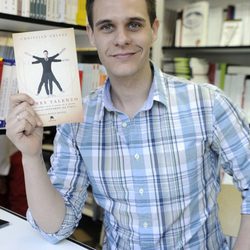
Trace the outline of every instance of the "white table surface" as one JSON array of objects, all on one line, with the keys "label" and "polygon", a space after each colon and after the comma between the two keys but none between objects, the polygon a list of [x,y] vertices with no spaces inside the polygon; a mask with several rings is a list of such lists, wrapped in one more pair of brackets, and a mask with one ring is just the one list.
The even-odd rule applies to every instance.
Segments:
[{"label": "white table surface", "polygon": [[64,240],[56,244],[51,244],[46,240],[37,232],[31,227],[27,221],[4,209],[0,208],[0,219],[6,220],[10,222],[10,224],[0,229],[0,249],[3,250],[60,250],[87,250],[91,249],[80,245],[69,240]]}]

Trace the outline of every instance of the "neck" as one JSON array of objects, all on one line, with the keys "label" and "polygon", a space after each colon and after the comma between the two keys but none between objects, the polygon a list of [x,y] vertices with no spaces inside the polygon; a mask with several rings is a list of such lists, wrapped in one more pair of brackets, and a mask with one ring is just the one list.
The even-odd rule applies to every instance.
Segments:
[{"label": "neck", "polygon": [[143,105],[147,99],[152,82],[152,73],[149,65],[149,69],[144,74],[140,74],[140,77],[136,76],[127,78],[120,79],[114,79],[114,77],[110,77],[111,87],[111,96],[114,106],[119,110],[126,114],[132,118],[139,110]]}]

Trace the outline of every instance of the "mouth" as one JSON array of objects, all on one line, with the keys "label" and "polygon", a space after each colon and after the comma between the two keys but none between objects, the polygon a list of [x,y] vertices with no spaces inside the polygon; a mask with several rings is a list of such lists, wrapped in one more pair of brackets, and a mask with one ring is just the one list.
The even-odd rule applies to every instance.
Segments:
[{"label": "mouth", "polygon": [[136,51],[134,52],[120,52],[111,54],[111,57],[119,59],[125,59],[133,56],[139,53],[141,51]]}]

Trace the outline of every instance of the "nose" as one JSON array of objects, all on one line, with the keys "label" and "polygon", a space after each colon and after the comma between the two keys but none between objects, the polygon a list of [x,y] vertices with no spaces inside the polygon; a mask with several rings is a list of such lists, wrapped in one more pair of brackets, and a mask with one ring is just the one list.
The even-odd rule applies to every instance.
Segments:
[{"label": "nose", "polygon": [[116,30],[114,40],[114,44],[117,46],[122,46],[130,44],[131,40],[130,36],[129,31],[128,31],[124,28],[120,28]]}]

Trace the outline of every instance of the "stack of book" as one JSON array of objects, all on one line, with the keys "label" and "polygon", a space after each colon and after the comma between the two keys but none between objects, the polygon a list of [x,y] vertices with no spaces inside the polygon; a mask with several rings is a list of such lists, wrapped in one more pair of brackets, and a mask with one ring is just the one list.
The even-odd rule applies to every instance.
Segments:
[{"label": "stack of book", "polygon": [[10,1],[0,1],[0,12],[9,14],[16,15],[33,18],[57,22],[61,22],[79,25],[86,26],[87,22],[86,10],[85,9],[86,0],[52,0],[54,1],[48,0],[12,0]]},{"label": "stack of book", "polygon": [[90,93],[92,91],[103,85],[106,79],[107,75],[106,71],[103,65],[92,63],[94,64],[78,63],[78,67],[79,71],[81,88],[82,92],[82,97],[84,97]]},{"label": "stack of book", "polygon": [[175,47],[189,47],[212,46],[246,46],[250,45],[250,33],[248,30],[250,26],[250,2],[244,0],[238,3],[227,5],[219,4],[221,5],[210,5],[208,1],[200,1],[186,4],[178,13],[175,26]]},{"label": "stack of book", "polygon": [[168,74],[177,76],[186,79],[194,81],[196,83],[205,83],[209,82],[208,77],[209,64],[206,60],[192,57],[193,58],[180,57],[177,57],[173,58],[165,58],[163,61],[162,68],[164,72]]},{"label": "stack of book", "polygon": [[162,66],[163,72],[164,72],[171,75],[177,76],[181,78],[187,79],[191,79],[192,71],[191,73],[190,62],[190,58],[182,57],[177,57],[173,58],[167,58],[163,60]]},{"label": "stack of book", "polygon": [[0,32],[0,57],[4,58],[13,59],[14,59],[13,41],[13,40],[10,33],[6,32]]},{"label": "stack of book", "polygon": [[190,60],[190,67],[192,72],[192,76],[191,80],[196,83],[208,83],[209,81],[208,75],[209,69],[209,63],[204,59],[196,58],[192,57]]}]

